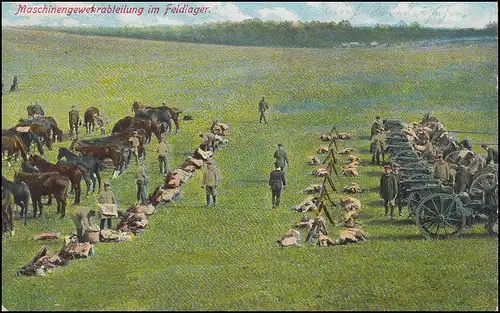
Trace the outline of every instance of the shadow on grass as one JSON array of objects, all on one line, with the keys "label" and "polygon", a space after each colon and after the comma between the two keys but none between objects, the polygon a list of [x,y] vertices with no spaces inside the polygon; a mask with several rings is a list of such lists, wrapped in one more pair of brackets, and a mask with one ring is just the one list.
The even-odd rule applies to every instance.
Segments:
[{"label": "shadow on grass", "polygon": [[363,176],[372,177],[380,177],[382,174],[382,172],[376,171],[371,171],[369,172],[365,172],[364,171]]},{"label": "shadow on grass", "polygon": [[369,136],[357,136],[357,139],[360,140],[369,140],[372,138]]},{"label": "shadow on grass", "polygon": [[409,240],[417,240],[422,241],[420,240],[425,240],[425,238],[422,234],[418,234],[418,235],[413,234],[411,235],[407,235],[387,236],[371,236],[369,239],[373,241],[390,241]]},{"label": "shadow on grass", "polygon": [[403,217],[398,216],[396,220],[394,221],[390,220],[390,218],[388,218],[381,220],[373,220],[364,222],[364,224],[369,225],[374,225],[379,226],[388,225],[386,226],[393,225],[401,226],[412,225],[416,223],[411,218],[407,218],[407,215],[403,215]]}]

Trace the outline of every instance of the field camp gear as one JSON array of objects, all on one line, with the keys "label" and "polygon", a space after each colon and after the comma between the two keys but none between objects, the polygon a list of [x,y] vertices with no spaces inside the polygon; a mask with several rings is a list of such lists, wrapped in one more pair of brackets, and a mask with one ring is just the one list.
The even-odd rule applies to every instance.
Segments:
[{"label": "field camp gear", "polygon": [[317,204],[318,198],[316,197],[308,197],[301,203],[292,207],[291,210],[293,210],[299,212],[307,212],[315,210],[317,210]]}]

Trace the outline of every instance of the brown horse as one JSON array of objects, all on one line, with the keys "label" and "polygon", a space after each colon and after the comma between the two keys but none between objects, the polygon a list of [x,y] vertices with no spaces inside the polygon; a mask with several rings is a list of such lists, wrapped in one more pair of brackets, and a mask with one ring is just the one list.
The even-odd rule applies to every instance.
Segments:
[{"label": "brown horse", "polygon": [[75,148],[75,152],[76,151],[80,152],[83,156],[91,156],[103,161],[107,158],[109,158],[112,160],[114,168],[114,172],[113,176],[115,176],[121,172],[122,165],[123,161],[122,154],[122,148],[116,144],[110,144],[106,146],[80,146]]},{"label": "brown horse", "polygon": [[84,122],[86,129],[86,134],[89,135],[95,130],[97,123],[97,118],[95,117],[99,116],[100,112],[98,108],[94,107],[90,107],[85,111],[84,116]]},{"label": "brown horse", "polygon": [[161,124],[154,122],[150,120],[142,119],[138,119],[130,116],[126,116],[118,121],[114,126],[111,133],[121,133],[128,132],[134,130],[143,129],[146,133],[146,143],[150,143],[153,132],[157,138],[158,142],[161,140]]},{"label": "brown horse", "polygon": [[18,153],[19,155],[20,153],[24,161],[28,160],[27,156],[28,154],[27,149],[24,143],[19,136],[15,135],[16,136],[6,136],[2,135],[2,155],[4,155],[4,151],[8,151],[7,156],[7,158],[9,161],[15,156],[17,160]]},{"label": "brown horse", "polygon": [[29,163],[39,168],[41,172],[57,172],[65,177],[69,178],[72,187],[75,191],[75,197],[74,204],[79,204],[81,201],[81,183],[82,177],[87,184],[87,196],[89,193],[90,179],[86,169],[78,165],[74,164],[61,164],[59,165],[53,164],[47,161],[40,156],[32,155],[29,159]]},{"label": "brown horse", "polygon": [[144,146],[146,142],[147,136],[146,131],[143,129],[129,129],[128,131],[122,132],[113,133],[111,137],[121,138],[123,140],[128,142],[128,139],[133,135],[133,131],[137,131],[137,137],[139,141],[138,154],[140,159],[141,158],[145,158],[146,156],[146,150]]},{"label": "brown horse", "polygon": [[3,240],[5,232],[9,232],[11,237],[14,235],[13,215],[14,207],[14,197],[12,193],[6,188],[2,188],[2,238]]},{"label": "brown horse", "polygon": [[15,172],[14,179],[15,183],[25,182],[28,186],[30,190],[34,211],[34,217],[36,217],[38,206],[40,210],[39,216],[42,216],[43,206],[41,197],[45,195],[49,196],[53,194],[55,196],[57,203],[57,213],[61,213],[62,217],[64,217],[66,212],[66,203],[68,190],[71,183],[69,179],[56,172],[51,172],[36,174],[32,174],[19,172]]},{"label": "brown horse", "polygon": [[29,124],[30,130],[31,132],[38,136],[38,137],[43,139],[43,143],[51,152],[52,148],[52,145],[53,139],[50,138],[50,136],[49,132],[44,129],[44,127],[38,124],[31,124],[30,126]]}]

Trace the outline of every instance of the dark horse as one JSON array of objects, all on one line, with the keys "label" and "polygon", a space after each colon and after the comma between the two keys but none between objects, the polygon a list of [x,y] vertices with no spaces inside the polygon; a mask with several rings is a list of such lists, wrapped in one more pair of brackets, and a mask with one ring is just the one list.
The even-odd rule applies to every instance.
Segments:
[{"label": "dark horse", "polygon": [[2,130],[2,135],[9,136],[18,136],[24,143],[28,153],[31,154],[31,145],[35,144],[40,155],[44,155],[43,145],[38,134],[34,133],[38,129],[32,130],[31,126],[24,127],[15,127],[8,129]]},{"label": "dark horse", "polygon": [[57,213],[61,213],[62,217],[65,217],[66,209],[67,193],[71,182],[67,177],[63,176],[56,172],[52,172],[33,174],[16,172],[14,176],[14,181],[17,183],[25,182],[30,189],[34,213],[34,217],[36,217],[38,206],[40,211],[39,216],[42,216],[43,206],[41,199],[42,195],[54,195],[57,202]]},{"label": "dark horse", "polygon": [[29,188],[27,184],[23,182],[19,183],[12,182],[3,176],[2,177],[2,189],[8,189],[13,194],[14,198],[14,203],[21,208],[20,214],[22,218],[24,215],[24,224],[27,225],[29,217],[29,201],[31,196]]},{"label": "dark horse", "polygon": [[85,111],[84,116],[84,122],[86,129],[86,134],[89,135],[94,131],[97,124],[97,116],[99,116],[100,112],[98,108],[94,107],[90,107]]},{"label": "dark horse", "polygon": [[[94,157],[90,156],[78,156],[70,151],[64,147],[60,147],[57,157],[59,161],[55,164],[76,164],[81,166],[85,168],[89,174],[93,185],[93,189],[92,192],[95,192],[96,186],[96,176],[98,183],[98,192],[101,188],[101,179],[100,172],[105,169],[104,165],[99,160]],[[66,163],[61,163],[64,162],[61,158],[66,158]]]},{"label": "dark horse", "polygon": [[21,126],[29,126],[34,124],[39,125],[46,131],[49,137],[52,136],[53,143],[58,141],[62,142],[63,140],[62,135],[63,137],[63,132],[59,127],[56,121],[53,117],[48,117],[40,116],[30,120],[28,119],[20,119],[16,127]]},{"label": "dark horse", "polygon": [[122,133],[127,132],[131,130],[143,129],[146,133],[146,143],[150,143],[153,132],[154,133],[159,143],[161,139],[162,130],[161,128],[161,124],[147,119],[140,119],[128,116],[119,120],[114,126],[111,133]]},{"label": "dark horse", "polygon": [[4,151],[8,151],[7,155],[7,159],[10,161],[15,155],[17,160],[18,153],[22,155],[23,160],[27,161],[28,159],[27,157],[28,155],[26,147],[24,143],[20,137],[16,135],[14,136],[8,136],[2,135],[2,147],[1,145],[2,153],[3,156],[4,152]]},{"label": "dark horse", "polygon": [[71,164],[59,165],[53,164],[47,161],[41,157],[36,155],[32,155],[29,159],[29,163],[39,168],[42,173],[49,172],[57,172],[62,175],[66,177],[70,180],[72,188],[75,190],[75,197],[74,204],[79,204],[81,200],[81,180],[84,179],[87,185],[87,195],[89,194],[90,184],[91,183],[88,175],[86,169],[80,166],[75,164]]},{"label": "dark horse", "polygon": [[162,132],[171,132],[171,119],[174,119],[174,123],[176,124],[176,129],[178,133],[178,115],[176,116],[177,122],[173,116],[167,108],[168,107],[164,107],[152,108],[148,107],[148,108],[136,110],[134,117],[137,119],[148,120],[162,125]]},{"label": "dark horse", "polygon": [[14,234],[13,216],[14,206],[14,198],[12,193],[6,188],[2,188],[2,239],[4,238],[4,234],[8,232],[12,238]]}]

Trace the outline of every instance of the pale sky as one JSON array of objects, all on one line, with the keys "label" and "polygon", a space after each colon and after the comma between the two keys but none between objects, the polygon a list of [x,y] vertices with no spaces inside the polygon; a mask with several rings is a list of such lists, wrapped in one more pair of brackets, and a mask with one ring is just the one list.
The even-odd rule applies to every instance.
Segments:
[{"label": "pale sky", "polygon": [[[132,2],[2,2],[2,26],[126,26],[160,26],[201,24],[205,22],[226,21],[241,21],[245,19],[258,18],[262,20],[285,21],[318,21],[325,22],[347,20],[354,26],[372,26],[378,23],[394,25],[401,21],[408,23],[415,21],[424,27],[451,28],[482,28],[490,21],[497,22],[498,9],[496,2],[233,2],[157,2],[153,4]],[[89,13],[57,14],[18,12],[20,8],[25,6],[26,10],[45,6],[49,7],[88,8],[93,6],[102,9],[114,6],[123,10],[126,4],[128,9],[134,8],[137,10],[142,7],[144,12],[137,11],[133,13]],[[171,10],[164,14],[169,4],[171,8],[183,7],[190,8],[206,8],[206,13],[199,13],[195,16],[191,13],[175,13]],[[159,13],[148,13],[149,6],[158,7]]]}]

